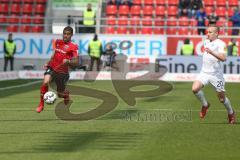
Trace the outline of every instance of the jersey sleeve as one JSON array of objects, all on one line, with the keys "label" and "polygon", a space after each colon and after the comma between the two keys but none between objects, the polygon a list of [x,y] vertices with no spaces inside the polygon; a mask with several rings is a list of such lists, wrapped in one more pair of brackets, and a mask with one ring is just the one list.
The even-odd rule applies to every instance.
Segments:
[{"label": "jersey sleeve", "polygon": [[227,50],[225,42],[221,41],[221,43],[219,43],[218,48],[218,52],[221,53],[227,54]]},{"label": "jersey sleeve", "polygon": [[74,44],[76,45],[73,45],[73,57],[78,57],[78,45]]}]

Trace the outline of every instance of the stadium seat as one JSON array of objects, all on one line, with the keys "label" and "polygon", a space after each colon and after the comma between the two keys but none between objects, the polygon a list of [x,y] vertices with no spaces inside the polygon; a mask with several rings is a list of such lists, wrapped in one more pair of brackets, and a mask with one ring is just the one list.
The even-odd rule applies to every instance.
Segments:
[{"label": "stadium seat", "polygon": [[35,15],[32,21],[34,24],[43,24],[44,22],[44,17],[41,15]]},{"label": "stadium seat", "polygon": [[227,5],[226,0],[216,0],[216,5],[217,7],[220,6],[226,7],[226,3]]},{"label": "stadium seat", "polygon": [[41,4],[37,4],[35,7],[35,13],[42,14],[46,13],[45,12],[45,5]]},{"label": "stadium seat", "polygon": [[12,0],[13,3],[21,3],[23,1],[21,0]]},{"label": "stadium seat", "polygon": [[1,3],[0,6],[0,13],[7,14],[8,14],[9,8],[7,3]]},{"label": "stadium seat", "polygon": [[164,34],[164,28],[154,28],[153,31],[154,34]]},{"label": "stadium seat", "polygon": [[141,32],[142,31],[138,28],[130,28],[129,31],[130,34],[140,34]]},{"label": "stadium seat", "polygon": [[127,5],[120,5],[119,7],[118,14],[121,15],[128,15],[130,10],[129,11],[129,6]]},{"label": "stadium seat", "polygon": [[[32,13],[33,5],[31,4],[23,4],[22,8],[23,8],[22,12],[25,14],[27,14],[31,15]],[[37,9],[36,7],[35,9]]]},{"label": "stadium seat", "polygon": [[4,14],[0,14],[0,23],[6,23],[7,21],[7,19],[5,15]]},{"label": "stadium seat", "polygon": [[157,17],[153,20],[155,21],[155,26],[164,26],[165,22],[163,18],[159,17]]},{"label": "stadium seat", "polygon": [[10,6],[10,9],[11,13],[20,14],[21,12],[21,8],[20,4],[14,3]]},{"label": "stadium seat", "polygon": [[167,15],[170,16],[177,16],[178,14],[178,10],[177,6],[169,6],[167,9]]},{"label": "stadium seat", "polygon": [[166,3],[165,0],[156,0],[156,5],[160,5],[165,6]]},{"label": "stadium seat", "polygon": [[11,1],[7,0],[0,0],[0,3],[9,3]]},{"label": "stadium seat", "polygon": [[116,25],[116,17],[112,15],[108,16],[106,18],[106,24],[109,25]]},{"label": "stadium seat", "polygon": [[141,6],[137,5],[133,5],[130,10],[131,15],[136,15],[140,16],[141,14]]},{"label": "stadium seat", "polygon": [[150,16],[144,16],[142,19],[142,25],[147,26],[152,26],[152,17]]},{"label": "stadium seat", "polygon": [[152,28],[142,28],[141,31],[142,34],[152,34],[153,32],[152,33]]},{"label": "stadium seat", "polygon": [[143,1],[144,5],[152,5],[153,7],[154,3],[154,0],[145,0]]},{"label": "stadium seat", "polygon": [[228,16],[229,18],[233,16],[234,12],[234,8],[230,8],[226,11],[228,12]]},{"label": "stadium seat", "polygon": [[205,6],[205,11],[207,15],[210,15],[212,12],[213,7],[209,6],[207,6],[206,8]]},{"label": "stadium seat", "polygon": [[[34,3],[34,0],[22,0],[23,2],[24,3]],[[20,0],[20,1],[21,1],[21,0]]]},{"label": "stadium seat", "polygon": [[32,32],[37,32],[35,33],[43,32],[43,27],[41,26],[32,26],[31,28]]},{"label": "stadium seat", "polygon": [[156,6],[155,11],[156,16],[163,16],[164,18],[165,14],[165,7],[163,6]]},{"label": "stadium seat", "polygon": [[228,5],[232,7],[234,6],[237,7],[238,5],[238,0],[228,0]]},{"label": "stadium seat", "polygon": [[[22,15],[20,21],[21,19],[21,23],[26,24],[30,24],[31,22],[31,17],[28,15]],[[35,19],[35,18],[34,17],[34,19]]]},{"label": "stadium seat", "polygon": [[118,27],[117,29],[117,33],[120,34],[127,34],[127,28],[125,27]]},{"label": "stadium seat", "polygon": [[193,18],[189,20],[190,22],[190,26],[197,26],[197,20]]},{"label": "stadium seat", "polygon": [[138,16],[132,16],[130,20],[130,24],[133,25],[138,25],[136,26],[140,25],[140,17]]},{"label": "stadium seat", "polygon": [[124,26],[128,25],[128,17],[126,16],[119,16],[118,19],[118,25],[126,25]]},{"label": "stadium seat", "polygon": [[196,28],[192,28],[190,31],[191,35],[198,35],[198,29]]},{"label": "stadium seat", "polygon": [[8,23],[17,24],[19,23],[19,19],[18,15],[14,14],[12,14],[8,19]]},{"label": "stadium seat", "polygon": [[170,35],[176,35],[177,33],[177,32],[176,28],[167,28],[167,34]]},{"label": "stadium seat", "polygon": [[178,30],[178,34],[181,35],[188,35],[189,33],[189,29],[185,27],[183,28],[179,28]]},{"label": "stadium seat", "polygon": [[227,22],[228,21],[224,18],[222,17],[217,21],[216,25],[220,27],[225,27]]},{"label": "stadium seat", "polygon": [[115,34],[115,28],[111,26],[108,26],[107,28],[106,26],[105,33],[110,34]]},{"label": "stadium seat", "polygon": [[167,26],[177,26],[177,21],[176,17],[169,17],[167,20]]},{"label": "stadium seat", "polygon": [[188,17],[181,17],[177,20],[179,20],[179,26],[189,26],[189,21]]},{"label": "stadium seat", "polygon": [[145,16],[149,15],[147,16],[152,16],[153,14],[153,10],[154,10],[152,6],[146,5],[148,6],[144,6],[143,9],[143,15]]},{"label": "stadium seat", "polygon": [[30,32],[30,28],[31,30],[30,26],[25,25],[21,25],[19,29],[21,33],[22,32]]},{"label": "stadium seat", "polygon": [[142,4],[142,0],[134,0],[131,2],[135,5],[141,5]]},{"label": "stadium seat", "polygon": [[48,1],[46,0],[34,0],[37,2],[35,3],[40,3],[44,4]]},{"label": "stadium seat", "polygon": [[7,25],[7,32],[18,32],[18,26],[13,25],[9,25],[8,27]]},{"label": "stadium seat", "polygon": [[173,5],[176,6],[178,5],[179,1],[180,0],[166,0],[166,2],[168,5],[169,6]]},{"label": "stadium seat", "polygon": [[107,5],[106,10],[106,14],[109,15],[116,15],[117,13],[117,6],[115,5]]},{"label": "stadium seat", "polygon": [[227,14],[226,7],[218,7],[217,6],[216,11],[217,16],[222,17],[226,17]]},{"label": "stadium seat", "polygon": [[214,5],[214,0],[204,0],[204,4],[205,6],[209,6],[213,7]]}]

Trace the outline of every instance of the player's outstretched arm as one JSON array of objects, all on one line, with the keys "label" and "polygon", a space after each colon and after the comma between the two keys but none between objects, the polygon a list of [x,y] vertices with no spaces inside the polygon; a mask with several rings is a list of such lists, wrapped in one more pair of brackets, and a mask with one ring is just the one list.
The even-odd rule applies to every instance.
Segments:
[{"label": "player's outstretched arm", "polygon": [[70,60],[69,59],[65,59],[64,58],[63,63],[68,65],[71,66],[78,66],[79,64],[79,58],[78,57],[74,57]]}]

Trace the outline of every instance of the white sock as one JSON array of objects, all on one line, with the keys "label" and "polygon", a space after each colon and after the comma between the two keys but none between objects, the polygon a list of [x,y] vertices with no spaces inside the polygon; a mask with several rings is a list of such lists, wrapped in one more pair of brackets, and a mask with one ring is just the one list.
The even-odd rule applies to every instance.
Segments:
[{"label": "white sock", "polygon": [[225,102],[223,103],[225,107],[227,110],[228,114],[232,114],[233,112],[233,108],[232,110],[231,104],[228,98],[226,96],[225,98]]},{"label": "white sock", "polygon": [[199,100],[201,102],[202,106],[208,106],[208,103],[206,99],[202,90],[201,90],[196,93],[195,94],[195,95]]}]

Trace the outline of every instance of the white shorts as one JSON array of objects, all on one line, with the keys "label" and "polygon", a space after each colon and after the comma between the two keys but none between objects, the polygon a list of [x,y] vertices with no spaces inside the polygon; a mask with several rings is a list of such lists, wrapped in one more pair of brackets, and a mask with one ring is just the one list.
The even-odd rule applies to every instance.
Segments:
[{"label": "white shorts", "polygon": [[223,76],[224,75],[219,73],[213,74],[211,74],[202,72],[198,75],[197,80],[201,82],[204,86],[210,83],[216,90],[218,92],[224,91],[225,93],[225,81]]}]

